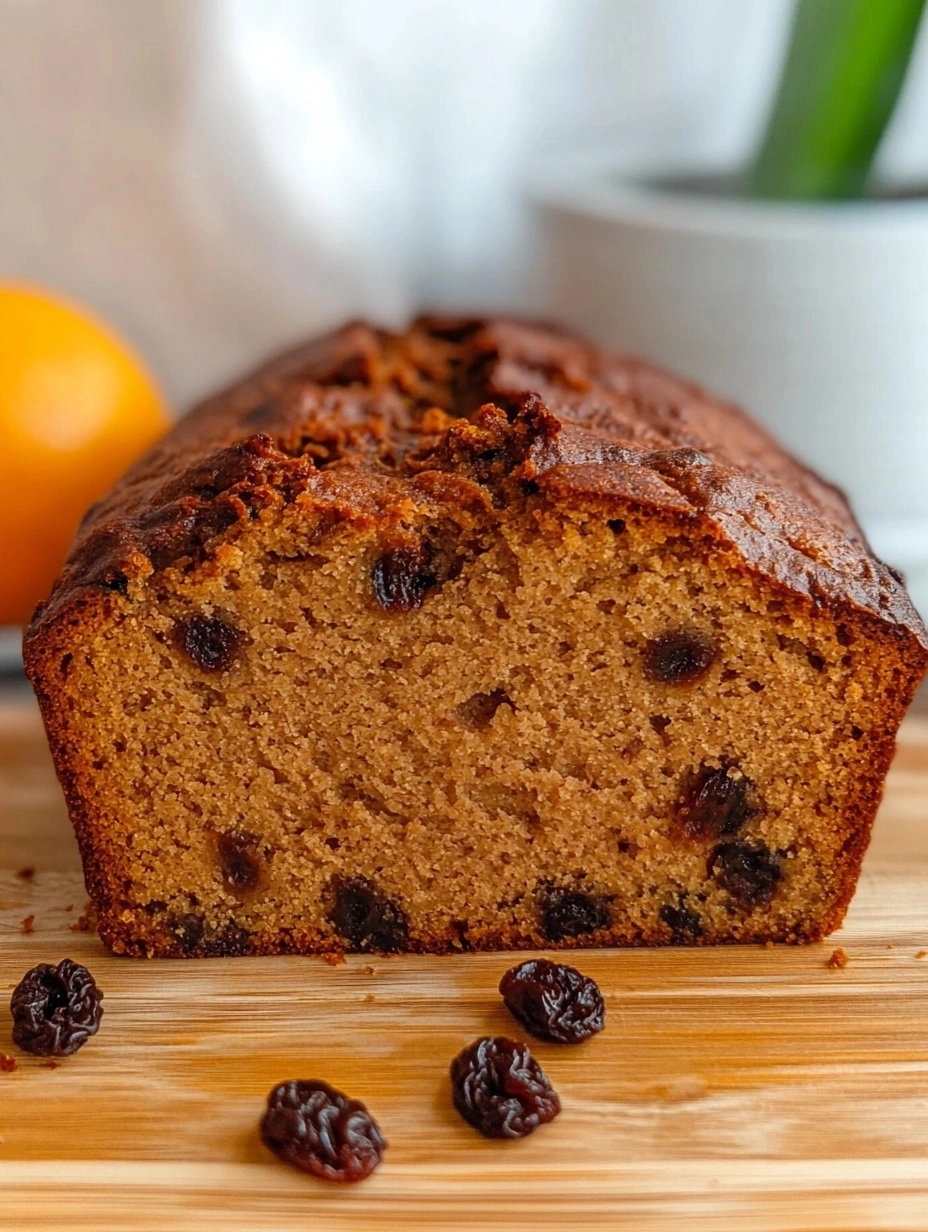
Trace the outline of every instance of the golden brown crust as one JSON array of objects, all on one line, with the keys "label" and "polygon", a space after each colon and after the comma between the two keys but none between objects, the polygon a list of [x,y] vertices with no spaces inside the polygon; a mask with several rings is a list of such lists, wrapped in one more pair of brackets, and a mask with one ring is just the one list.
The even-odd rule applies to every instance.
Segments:
[{"label": "golden brown crust", "polygon": [[[849,837],[835,862],[831,900],[801,925],[772,931],[768,921],[749,915],[685,940],[689,943],[817,940],[840,923],[854,890],[901,719],[928,662],[928,636],[898,577],[874,558],[842,495],[794,460],[746,416],[695,387],[639,362],[613,357],[557,331],[517,322],[428,317],[399,337],[357,323],[281,357],[193,411],[89,512],[49,601],[38,609],[25,641],[26,667],[34,684],[81,849],[89,891],[101,916],[101,934],[115,952],[171,956],[332,951],[332,938],[291,930],[250,936],[235,925],[211,934],[166,936],[163,928],[121,908],[105,806],[60,685],[61,665],[72,652],[75,630],[105,628],[125,599],[177,565],[212,560],[267,510],[310,509],[322,536],[347,525],[371,532],[382,545],[405,542],[407,510],[423,500],[478,511],[536,495],[553,508],[591,513],[600,520],[636,513],[661,521],[698,555],[725,561],[732,573],[750,577],[812,613],[826,611],[883,664],[884,695],[874,703],[883,718],[861,737],[860,755],[867,768],[847,804],[844,821]],[[410,939],[405,949],[437,952],[534,946],[672,944],[680,940],[667,927],[632,927],[621,923],[558,942],[528,928],[455,930]]]},{"label": "golden brown crust", "polygon": [[[874,557],[842,494],[796,461],[744,413],[688,383],[638,361],[617,358],[561,333],[509,321],[424,318],[399,337],[356,323],[285,355],[195,409],[87,514],[50,601],[37,611],[28,639],[83,587],[121,588],[186,556],[195,556],[270,500],[291,501],[306,491],[331,505],[333,518],[390,520],[408,485],[437,470],[484,482],[511,477],[541,483],[567,501],[623,497],[709,519],[751,569],[820,604],[868,612],[907,631],[926,649],[928,635],[898,576]],[[486,403],[498,408],[467,420]]]}]

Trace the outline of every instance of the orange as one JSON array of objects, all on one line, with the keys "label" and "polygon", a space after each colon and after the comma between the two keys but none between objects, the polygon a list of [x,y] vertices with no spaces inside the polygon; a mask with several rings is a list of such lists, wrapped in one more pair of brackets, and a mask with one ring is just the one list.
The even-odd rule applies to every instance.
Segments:
[{"label": "orange", "polygon": [[169,421],[164,400],[142,362],[118,336],[86,312],[36,289],[0,283],[0,626],[27,622],[37,601],[46,597],[84,511],[165,431]]}]

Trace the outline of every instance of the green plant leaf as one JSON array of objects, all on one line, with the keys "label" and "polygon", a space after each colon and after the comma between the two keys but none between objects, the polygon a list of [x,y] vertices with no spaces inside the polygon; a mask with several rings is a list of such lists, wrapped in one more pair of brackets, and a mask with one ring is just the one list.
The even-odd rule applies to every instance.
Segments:
[{"label": "green plant leaf", "polygon": [[906,74],[926,0],[798,0],[782,77],[761,148],[746,180],[749,195],[764,198],[813,199],[853,198],[863,195],[878,145],[892,114]]}]

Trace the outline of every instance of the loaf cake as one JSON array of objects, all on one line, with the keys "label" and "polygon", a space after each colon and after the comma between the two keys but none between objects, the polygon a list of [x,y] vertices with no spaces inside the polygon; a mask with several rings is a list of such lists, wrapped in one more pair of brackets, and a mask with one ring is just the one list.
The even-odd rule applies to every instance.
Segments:
[{"label": "loaf cake", "polygon": [[840,924],[854,889],[901,718],[928,663],[928,638],[897,574],[874,558],[841,493],[802,467],[739,410],[647,364],[609,355],[554,328],[514,321],[424,317],[399,336],[356,323],[289,353],[192,411],[87,515],[59,580],[25,636],[25,656],[76,832],[102,938],[115,953],[156,956],[469,950],[816,940]]}]

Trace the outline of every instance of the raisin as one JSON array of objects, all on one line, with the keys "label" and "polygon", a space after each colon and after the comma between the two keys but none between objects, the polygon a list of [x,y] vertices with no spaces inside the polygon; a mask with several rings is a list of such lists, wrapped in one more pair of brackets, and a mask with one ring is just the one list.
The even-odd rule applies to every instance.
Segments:
[{"label": "raisin", "polygon": [[171,925],[171,929],[177,939],[181,949],[186,954],[192,953],[202,942],[205,930],[205,923],[202,917],[192,913],[188,913],[176,918]]},{"label": "raisin", "polygon": [[223,879],[227,887],[236,892],[251,890],[256,887],[260,879],[262,865],[256,851],[259,841],[256,836],[239,830],[231,830],[218,834],[217,839],[218,859]]},{"label": "raisin", "polygon": [[434,584],[434,578],[426,567],[425,557],[421,551],[408,548],[396,548],[386,553],[375,561],[372,570],[372,582],[375,596],[381,607],[392,613],[405,613],[421,607],[427,590]]},{"label": "raisin", "polygon": [[541,1125],[554,1119],[560,1111],[560,1101],[544,1072],[525,1045],[504,1037],[483,1037],[465,1048],[450,1064],[454,1106],[466,1122],[488,1138],[519,1138],[527,1136]]},{"label": "raisin", "polygon": [[691,631],[682,630],[666,634],[648,643],[644,653],[644,668],[649,678],[657,682],[678,685],[694,683],[705,675],[716,658],[718,651],[714,642],[703,634]]},{"label": "raisin", "polygon": [[279,1159],[322,1180],[345,1183],[359,1182],[369,1176],[381,1162],[386,1145],[378,1125],[361,1102],[350,1098],[320,1080],[293,1080],[279,1084],[270,1092],[260,1129],[263,1142]]},{"label": "raisin", "polygon": [[541,907],[541,929],[548,940],[555,942],[593,932],[608,926],[611,920],[605,904],[582,892],[567,890],[551,890],[544,897]]},{"label": "raisin", "polygon": [[199,667],[206,671],[219,673],[227,671],[232,667],[245,640],[243,633],[220,619],[201,616],[193,616],[179,623],[176,632],[177,645]]},{"label": "raisin", "polygon": [[681,901],[679,905],[665,904],[660,908],[659,915],[660,920],[670,928],[672,935],[671,940],[673,944],[688,944],[703,934],[700,916],[691,910]]},{"label": "raisin", "polygon": [[99,584],[104,589],[124,596],[128,596],[128,588],[129,584],[127,576],[120,573],[115,573],[110,577],[106,578]]},{"label": "raisin", "polygon": [[201,952],[204,957],[238,957],[248,955],[252,948],[251,933],[233,920],[227,922],[216,934],[206,939],[201,946]]},{"label": "raisin", "polygon": [[498,986],[509,1012],[535,1037],[545,1041],[568,1044],[581,1042],[604,1028],[605,1006],[597,983],[570,966],[541,959],[525,961],[506,972]]},{"label": "raisin", "polygon": [[707,865],[708,872],[723,889],[742,907],[748,910],[769,904],[782,877],[782,872],[778,863],[767,847],[759,842],[736,840],[717,845],[710,854]]},{"label": "raisin", "polygon": [[22,1050],[37,1056],[68,1056],[78,1051],[99,1028],[102,1014],[102,995],[89,971],[84,966],[65,958],[56,966],[41,964],[28,971],[14,991],[10,1002],[13,1021],[13,1040]]},{"label": "raisin", "polygon": [[408,925],[403,909],[385,896],[364,878],[339,879],[334,882],[334,903],[330,918],[335,929],[350,945],[354,951],[402,952],[408,949]]},{"label": "raisin", "polygon": [[711,840],[735,834],[757,811],[753,799],[753,782],[733,767],[714,768],[703,765],[693,776],[678,807],[677,820],[685,837],[694,841]]}]

